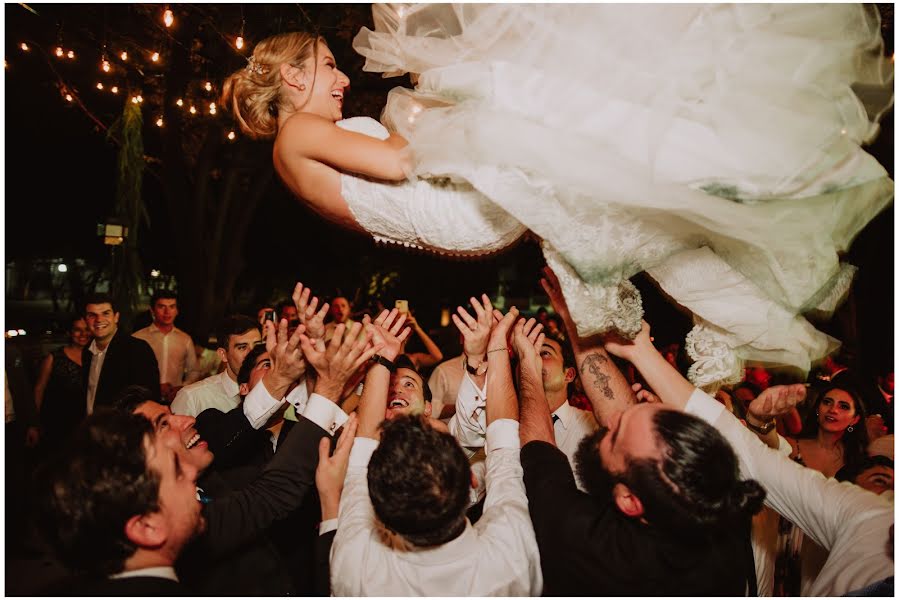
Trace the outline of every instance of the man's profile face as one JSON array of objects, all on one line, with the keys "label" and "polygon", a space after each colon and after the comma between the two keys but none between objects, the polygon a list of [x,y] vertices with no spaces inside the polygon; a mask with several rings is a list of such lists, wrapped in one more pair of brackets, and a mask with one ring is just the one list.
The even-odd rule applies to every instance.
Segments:
[{"label": "man's profile face", "polygon": [[406,368],[400,368],[391,376],[388,397],[387,409],[385,419],[390,420],[402,415],[415,415],[424,414],[430,417],[430,404],[424,400],[423,380],[414,370]]},{"label": "man's profile face", "polygon": [[564,367],[562,349],[559,343],[552,339],[546,338],[539,352],[542,362],[542,374],[544,390],[547,392],[552,392],[567,388],[568,383],[574,378],[574,373],[573,369],[570,371]]},{"label": "man's profile face", "polygon": [[661,459],[653,420],[656,413],[664,408],[656,403],[640,403],[612,415],[608,424],[608,434],[603,437],[598,448],[600,459],[607,469],[614,474],[623,474],[627,468],[628,461],[642,458]]},{"label": "man's profile face", "polygon": [[220,356],[227,366],[229,373],[235,380],[245,358],[254,345],[262,339],[261,334],[258,329],[253,328],[239,335],[231,335],[228,340],[226,349],[220,348],[218,350]]},{"label": "man's profile face", "polygon": [[178,314],[177,300],[172,298],[161,298],[152,306],[152,311],[154,322],[158,325],[169,326],[173,324]]},{"label": "man's profile face", "polygon": [[201,513],[202,505],[197,498],[197,483],[198,470],[190,461],[185,459],[186,450],[169,435],[156,435],[151,438],[145,436],[147,466],[159,475],[159,512],[165,524],[166,544],[176,555],[193,538],[205,529],[205,521]]},{"label": "man's profile face", "polygon": [[172,447],[180,450],[181,462],[189,465],[199,472],[203,471],[212,463],[214,456],[208,447],[208,443],[201,438],[195,427],[196,419],[190,416],[172,414],[169,407],[153,401],[147,401],[137,407],[133,412],[143,416],[151,422],[156,433],[156,437],[165,441]]},{"label": "man's profile face", "polygon": [[335,297],[331,305],[331,312],[333,319],[336,324],[345,323],[349,317],[350,313],[350,305],[348,300],[344,297]]},{"label": "man's profile face", "polygon": [[92,334],[98,341],[103,342],[112,337],[116,332],[120,314],[114,311],[110,303],[106,302],[98,304],[87,304],[85,308],[85,320]]},{"label": "man's profile face", "polygon": [[256,357],[255,364],[250,372],[248,382],[241,384],[240,393],[245,396],[261,381],[266,373],[270,370],[272,363],[269,351],[264,351]]}]

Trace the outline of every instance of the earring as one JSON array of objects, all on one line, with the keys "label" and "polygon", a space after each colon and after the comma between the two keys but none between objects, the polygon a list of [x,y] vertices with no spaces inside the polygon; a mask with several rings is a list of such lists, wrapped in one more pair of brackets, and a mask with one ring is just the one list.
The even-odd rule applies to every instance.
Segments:
[{"label": "earring", "polygon": [[855,431],[854,430],[853,426],[850,426],[847,428],[847,432],[851,433],[851,432]]}]

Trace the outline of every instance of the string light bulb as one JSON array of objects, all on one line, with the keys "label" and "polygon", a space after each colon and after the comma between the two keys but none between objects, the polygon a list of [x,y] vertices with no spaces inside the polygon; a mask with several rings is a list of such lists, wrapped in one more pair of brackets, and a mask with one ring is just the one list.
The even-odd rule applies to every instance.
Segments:
[{"label": "string light bulb", "polygon": [[158,62],[160,57],[159,52],[154,52],[151,56],[151,60],[154,62]]},{"label": "string light bulb", "polygon": [[204,87],[206,91],[212,91],[212,86],[211,82],[207,81],[206,80]]},{"label": "string light bulb", "polygon": [[63,57],[64,55],[64,51],[62,47],[57,47],[55,51],[56,56],[59,57]]},{"label": "string light bulb", "polygon": [[26,52],[30,51],[30,48],[27,43],[23,42],[20,45],[21,50]]},{"label": "string light bulb", "polygon": [[122,61],[127,61],[128,59],[128,55],[127,51],[123,51],[122,53],[121,51],[120,57]]},{"label": "string light bulb", "polygon": [[110,72],[111,68],[109,61],[104,58],[101,63],[101,69],[106,73]]},{"label": "string light bulb", "polygon": [[67,54],[67,56],[69,59],[73,59],[75,58],[75,54],[74,51],[70,50],[69,50]]},{"label": "string light bulb", "polygon": [[71,102],[73,101],[73,97],[72,95],[67,93],[65,96],[66,101]]},{"label": "string light bulb", "polygon": [[197,112],[197,108],[196,110],[195,106],[190,106],[189,111],[192,114],[196,114]]},{"label": "string light bulb", "polygon": [[232,141],[235,140],[236,136],[235,132],[233,130],[228,133],[227,138]]},{"label": "string light bulb", "polygon": [[96,84],[96,88],[99,90],[103,90],[104,88],[104,87],[101,81]]},{"label": "string light bulb", "polygon": [[210,115],[214,115],[216,114],[217,110],[215,102],[211,102],[209,106],[209,113]]},{"label": "string light bulb", "polygon": [[159,117],[156,121],[157,128],[158,127],[163,127],[164,122],[162,117]]},{"label": "string light bulb", "polygon": [[110,91],[114,94],[117,94],[119,90],[117,86],[113,86]]},{"label": "string light bulb", "polygon": [[174,21],[174,16],[171,10],[167,8],[164,13],[163,21],[166,27],[169,28],[173,25]]},{"label": "string light bulb", "polygon": [[180,99],[176,100],[176,105],[180,107],[182,107],[184,103],[183,104],[183,99],[179,98]]},{"label": "string light bulb", "polygon": [[238,50],[242,49],[244,46],[244,39],[242,36],[238,36],[235,41],[235,45]]},{"label": "string light bulb", "polygon": [[138,100],[136,96],[135,96],[131,98],[131,102],[134,104],[138,104]]}]

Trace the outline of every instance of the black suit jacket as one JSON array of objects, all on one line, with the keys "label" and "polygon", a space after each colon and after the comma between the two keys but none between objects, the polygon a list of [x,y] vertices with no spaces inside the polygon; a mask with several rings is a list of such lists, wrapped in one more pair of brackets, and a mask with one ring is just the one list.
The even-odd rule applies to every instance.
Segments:
[{"label": "black suit jacket", "polygon": [[192,595],[191,591],[179,583],[165,578],[146,576],[138,576],[114,579],[91,579],[80,577],[74,577],[67,580],[61,585],[57,585],[46,590],[41,594],[51,596],[104,597],[126,597],[185,596]]},{"label": "black suit jacket", "polygon": [[[314,486],[314,477],[318,459],[318,442],[327,432],[301,416],[272,459],[265,465],[257,479],[242,489],[228,491],[229,486],[219,474],[214,472],[205,475],[200,484],[213,499],[204,509],[207,525],[206,532],[188,547],[178,562],[177,569],[186,584],[202,595],[282,595],[294,592],[288,565],[283,564],[277,551],[269,538],[268,529],[277,521],[285,518],[298,508]],[[220,431],[221,439],[230,439],[231,433]],[[238,423],[238,418],[224,422]]]},{"label": "black suit jacket", "polygon": [[[94,408],[111,405],[116,396],[129,385],[140,385],[148,388],[153,395],[152,400],[159,402],[161,397],[160,388],[160,378],[157,360],[151,347],[145,341],[132,337],[120,329],[113,337],[106,351],[106,355],[101,369],[94,401]],[[86,394],[93,355],[86,346],[82,353],[82,371]]]}]

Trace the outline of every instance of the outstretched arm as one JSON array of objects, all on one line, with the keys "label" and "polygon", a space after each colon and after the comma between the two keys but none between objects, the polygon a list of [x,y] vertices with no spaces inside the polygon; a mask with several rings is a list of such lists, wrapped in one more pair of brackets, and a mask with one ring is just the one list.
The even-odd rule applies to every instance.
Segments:
[{"label": "outstretched arm", "polygon": [[512,338],[515,351],[519,358],[520,390],[520,438],[522,447],[531,441],[542,441],[555,445],[554,432],[550,413],[543,386],[542,372],[542,361],[539,352],[546,335],[542,333],[542,326],[532,318],[526,322],[520,318],[514,327]]},{"label": "outstretched arm", "polygon": [[[385,416],[391,371],[379,362],[370,367],[366,376],[363,392],[358,411],[359,417],[358,436],[376,440],[380,440],[380,426]],[[390,361],[394,361],[398,355],[402,341],[409,335],[410,329],[404,328],[405,316],[394,309],[389,312],[384,310],[373,323],[367,315],[363,320],[366,331],[372,336],[372,342],[375,347],[381,346],[380,356]]]},{"label": "outstretched arm", "polygon": [[437,345],[427,334],[419,324],[413,315],[409,314],[407,318],[407,322],[412,328],[412,329],[422,342],[427,352],[423,353],[415,353],[410,356],[418,367],[430,367],[435,365],[443,360],[443,354]]},{"label": "outstretched arm", "polygon": [[547,266],[544,270],[545,278],[541,279],[541,285],[547,294],[554,309],[563,319],[573,352],[583,387],[592,406],[595,418],[600,425],[607,425],[610,416],[637,402],[636,396],[625,378],[603,347],[601,339],[595,336],[590,338],[578,338],[576,326],[570,315],[556,275]]}]

